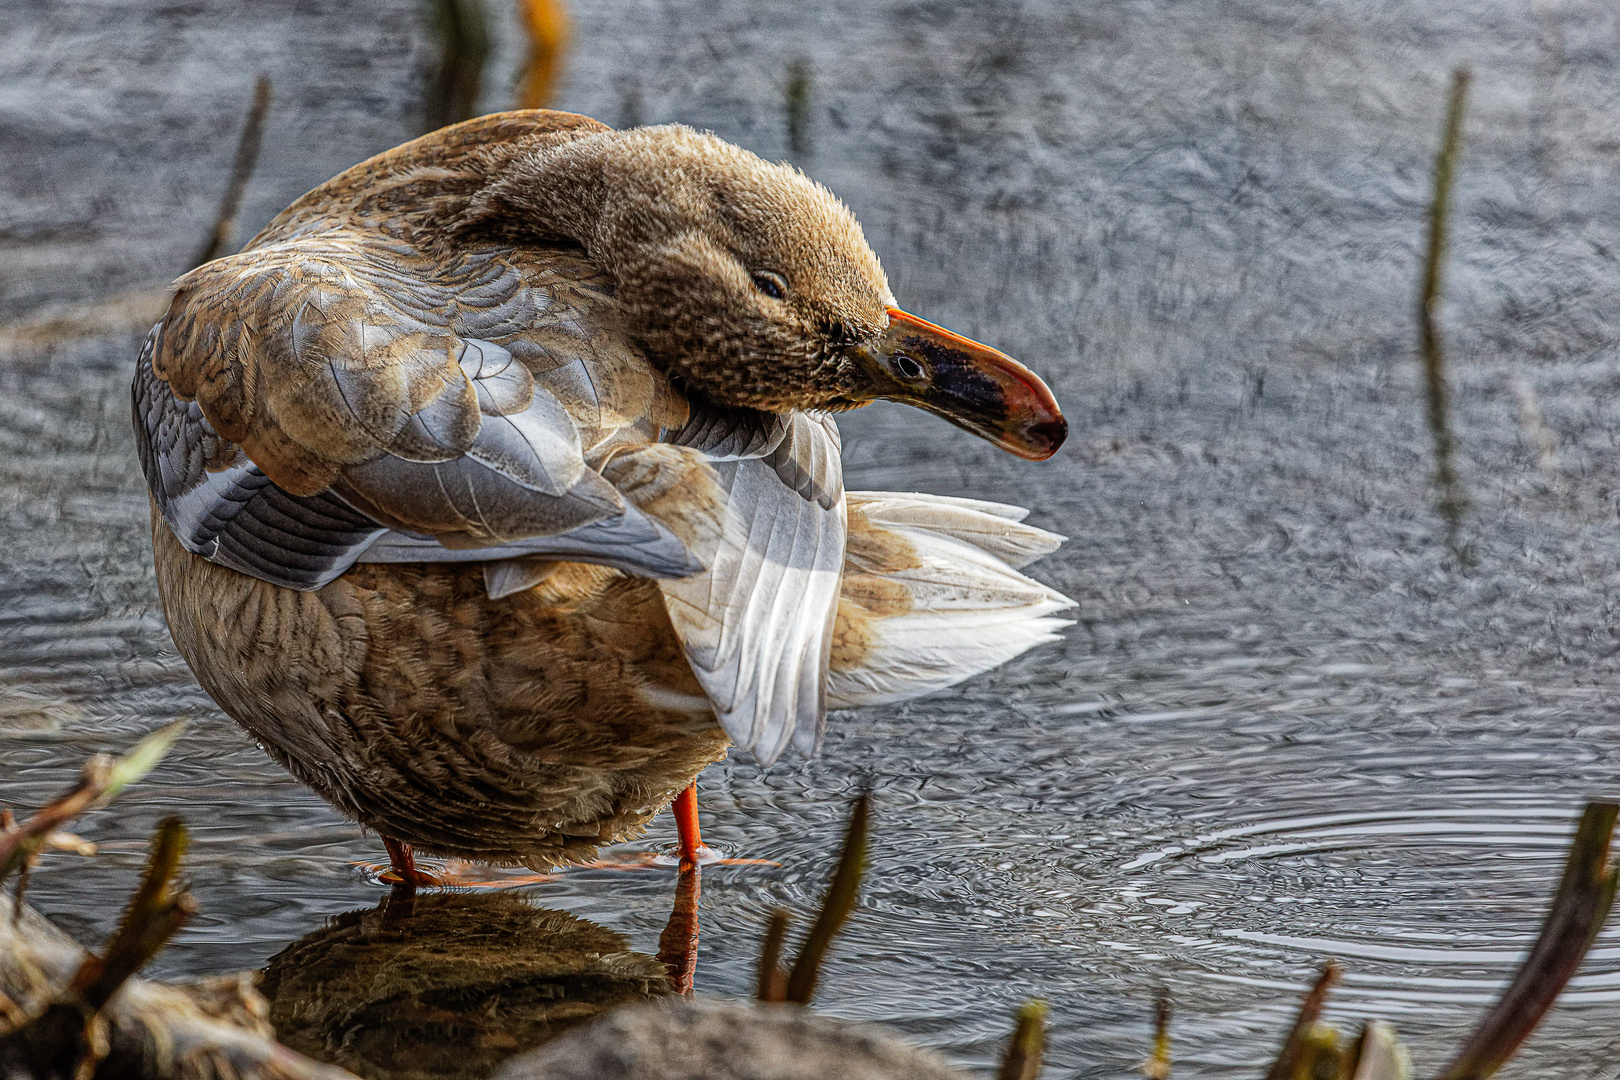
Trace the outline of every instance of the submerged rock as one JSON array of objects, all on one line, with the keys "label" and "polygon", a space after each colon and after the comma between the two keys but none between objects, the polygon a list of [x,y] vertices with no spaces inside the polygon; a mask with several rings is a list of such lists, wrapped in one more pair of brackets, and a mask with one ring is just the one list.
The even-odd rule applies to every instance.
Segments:
[{"label": "submerged rock", "polygon": [[920,1049],[877,1027],[853,1024],[817,1015],[798,1005],[757,1005],[745,1002],[672,999],[623,1007],[535,1051],[511,1059],[496,1076],[496,1080],[837,1080],[963,1080],[964,1075],[932,1052]]}]

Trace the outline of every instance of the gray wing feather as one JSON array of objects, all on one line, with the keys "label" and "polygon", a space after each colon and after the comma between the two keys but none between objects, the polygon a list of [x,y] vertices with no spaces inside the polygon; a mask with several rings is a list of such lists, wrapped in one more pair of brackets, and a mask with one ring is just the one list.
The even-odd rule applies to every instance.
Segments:
[{"label": "gray wing feather", "polygon": [[[295,403],[286,416],[323,447],[319,408],[333,407],[372,444],[368,456],[344,458],[333,486],[311,496],[294,496],[272,482],[240,448],[220,436],[196,401],[180,401],[153,368],[154,351],[162,352],[163,323],[156,327],[138,363],[133,389],[138,443],[154,498],[177,537],[196,554],[287,587],[317,589],[357,561],[487,561],[536,554],[600,562],[644,575],[691,574],[702,564],[664,523],[637,511],[587,462],[580,429],[556,394],[536,383],[529,333],[569,314],[542,275],[531,283],[506,259],[474,252],[445,267],[443,279],[425,280],[400,267],[395,253],[364,239],[340,236],[310,239],[236,257],[240,265],[219,264],[184,297],[200,322],[192,346],[207,347],[228,326],[242,345],[264,354],[238,370],[324,379],[329,390],[276,400]],[[587,287],[599,272],[583,264],[560,272],[558,288]],[[365,439],[338,438],[333,446],[364,446]],[[261,401],[255,416],[273,414]]]},{"label": "gray wing feather", "polygon": [[563,407],[543,389],[536,388],[531,405],[521,412],[484,417],[479,433],[467,451],[467,456],[528,490],[551,496],[563,495],[577,485],[586,471],[579,435]]},{"label": "gray wing feather", "polygon": [[476,549],[453,549],[444,547],[433,537],[391,530],[357,556],[361,562],[453,562],[501,560],[530,557],[543,557],[610,566],[640,576],[657,578],[682,577],[702,572],[703,566],[680,539],[661,523],[629,505],[623,514],[595,522],[556,536],[539,536]]},{"label": "gray wing feather", "polygon": [[[598,353],[585,318],[565,301],[566,291],[598,288],[601,273],[586,266],[558,270],[559,291],[530,286],[500,259],[469,255],[433,282],[415,280],[373,243],[339,237],[286,243],[201,274],[182,296],[201,312],[180,340],[213,352],[191,358],[193,376],[206,361],[240,381],[209,383],[253,453],[293,477],[335,468],[333,486],[308,497],[289,495],[213,427],[196,403],[179,401],[152,370],[152,341],[142,355],[134,386],[137,438],[153,496],[170,526],[191,551],[255,576],[297,589],[317,589],[357,561],[490,562],[535,556],[601,563],[661,579],[668,613],[726,731],[763,761],[772,762],[790,742],[808,755],[816,750],[824,720],[828,659],[844,558],[846,524],[837,428],[829,417],[696,407],[676,432],[663,426],[688,412],[673,390],[633,352]],[[643,455],[624,470],[625,494],[603,477],[659,438],[693,450],[704,467],[694,473],[691,455]],[[244,365],[228,350],[260,343],[272,352]],[[512,585],[526,576],[515,568],[486,578]],[[707,570],[697,552],[717,547]],[[285,420],[304,434],[273,430]]]},{"label": "gray wing feather", "polygon": [[[626,503],[606,480],[582,463],[578,433],[556,399],[523,374],[491,389],[492,405],[527,405],[514,424],[509,417],[489,417],[465,456],[441,461],[411,461],[391,455],[349,470],[344,485],[356,494],[385,496],[391,510],[446,523],[479,522],[489,530],[489,542],[476,547],[447,548],[433,536],[388,528],[332,489],[313,496],[293,496],[276,485],[237,449],[219,437],[195,402],[182,402],[152,373],[151,356],[161,325],[151,333],[140,357],[131,391],[136,442],[152,496],[181,545],[204,558],[285,587],[309,592],[335,579],[356,562],[486,562],[534,555],[592,562],[655,578],[701,572],[703,564],[668,527]],[[496,376],[485,349],[484,365],[471,373],[475,385]],[[560,479],[572,476],[571,486],[562,489]],[[560,488],[554,497],[539,489]]]},{"label": "gray wing feather", "polygon": [[711,408],[696,411],[684,427],[668,440],[674,444],[688,446],[701,450],[714,462],[764,457],[777,449],[793,430],[793,414],[774,414],[751,410],[724,410]]},{"label": "gray wing feather", "polygon": [[142,351],[133,390],[136,443],[151,494],[172,531],[187,550],[230,568],[296,589],[316,589],[341,574],[364,548],[388,530],[329,493],[308,497],[292,496],[278,487],[237,451],[228,466],[209,472],[209,462],[232,453],[194,403],[181,403],[151,371],[150,361],[156,328]]}]

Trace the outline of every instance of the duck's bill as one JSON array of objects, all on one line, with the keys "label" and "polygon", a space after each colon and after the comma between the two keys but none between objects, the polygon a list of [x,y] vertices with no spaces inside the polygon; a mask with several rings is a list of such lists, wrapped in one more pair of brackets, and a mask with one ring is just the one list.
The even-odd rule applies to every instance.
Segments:
[{"label": "duck's bill", "polygon": [[1063,445],[1068,427],[1049,388],[1034,373],[1000,351],[891,307],[886,331],[848,350],[869,383],[854,395],[858,400],[888,399],[928,410],[1012,453],[1031,460],[1047,460]]}]

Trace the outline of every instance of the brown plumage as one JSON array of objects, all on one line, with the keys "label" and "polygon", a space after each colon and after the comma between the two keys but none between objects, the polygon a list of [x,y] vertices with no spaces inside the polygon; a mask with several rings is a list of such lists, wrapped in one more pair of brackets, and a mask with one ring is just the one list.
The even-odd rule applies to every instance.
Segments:
[{"label": "brown plumage", "polygon": [[635,695],[644,686],[701,700],[702,691],[680,651],[654,582],[583,564],[565,563],[538,587],[491,602],[479,565],[360,565],[316,592],[298,592],[249,577],[186,552],[154,514],[154,549],[164,610],[178,647],[212,697],[288,769],[348,817],[427,851],[544,867],[590,857],[599,845],[634,834],[710,763],[724,756],[729,741],[710,711],[657,709]]},{"label": "brown plumage", "polygon": [[138,439],[154,500],[153,539],[160,592],[176,644],[208,692],[294,774],[354,820],[430,851],[539,866],[576,860],[637,830],[735,739],[768,762],[789,742],[813,753],[827,707],[915,696],[985,669],[1050,636],[1064,599],[1015,572],[1058,539],[1020,524],[1016,509],[926,496],[845,495],[834,423],[825,413],[883,396],[929,408],[1027,457],[1047,457],[1063,439],[1062,420],[1040,380],[1001,355],[896,310],[880,265],[843,204],[795,171],[682,127],[612,131],[584,117],[538,111],[489,116],[437,132],[364,162],[293,203],[241,252],[188,273],[142,354],[133,388]]}]

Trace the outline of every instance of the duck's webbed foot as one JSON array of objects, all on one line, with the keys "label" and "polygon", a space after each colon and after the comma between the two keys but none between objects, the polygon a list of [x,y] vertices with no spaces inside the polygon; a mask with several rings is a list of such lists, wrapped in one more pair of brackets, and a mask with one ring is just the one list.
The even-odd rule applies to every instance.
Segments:
[{"label": "duck's webbed foot", "polygon": [[390,859],[390,869],[380,876],[381,881],[388,884],[397,892],[410,893],[419,888],[443,888],[450,883],[417,867],[412,847],[408,844],[387,836],[381,837]]}]

